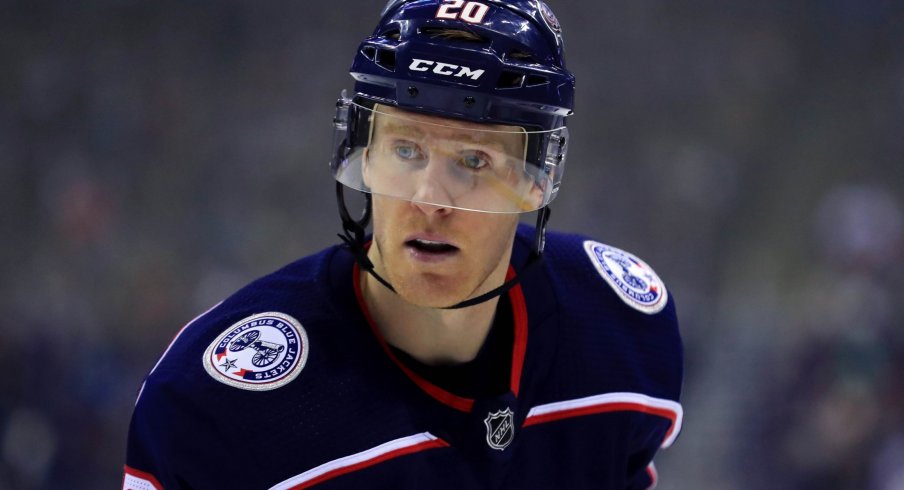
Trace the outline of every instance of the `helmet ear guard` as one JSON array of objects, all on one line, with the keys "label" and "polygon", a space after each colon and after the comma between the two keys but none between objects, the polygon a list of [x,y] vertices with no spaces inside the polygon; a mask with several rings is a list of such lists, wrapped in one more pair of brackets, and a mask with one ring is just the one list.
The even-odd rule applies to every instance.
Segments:
[{"label": "helmet ear guard", "polygon": [[341,162],[346,159],[353,148],[367,146],[370,135],[370,123],[368,119],[370,114],[361,112],[358,105],[347,97],[347,91],[343,88],[336,103],[336,112],[333,120],[334,136],[334,147],[333,162]]},{"label": "helmet ear guard", "polygon": [[544,162],[544,171],[551,176],[550,180],[553,184],[549,201],[550,202],[556,197],[559,190],[564,172],[564,166],[567,153],[568,142],[570,136],[567,127],[564,126],[549,134],[547,138],[545,153],[543,157]]}]

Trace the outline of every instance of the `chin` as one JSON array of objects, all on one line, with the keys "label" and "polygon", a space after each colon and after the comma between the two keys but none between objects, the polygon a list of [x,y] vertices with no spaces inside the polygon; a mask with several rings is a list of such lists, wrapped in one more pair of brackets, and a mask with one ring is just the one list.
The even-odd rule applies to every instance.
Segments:
[{"label": "chin", "polygon": [[419,307],[442,308],[454,305],[468,298],[468,293],[461,288],[461,283],[456,283],[447,279],[436,281],[425,279],[416,281],[406,281],[395,284],[397,294],[407,302]]}]

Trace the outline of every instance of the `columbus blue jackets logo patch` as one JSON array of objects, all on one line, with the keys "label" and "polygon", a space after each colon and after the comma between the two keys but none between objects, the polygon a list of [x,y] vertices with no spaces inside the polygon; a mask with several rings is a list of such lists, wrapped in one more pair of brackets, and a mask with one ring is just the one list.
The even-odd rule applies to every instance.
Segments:
[{"label": "columbus blue jackets logo patch", "polygon": [[597,242],[588,240],[584,242],[584,248],[598,272],[625,302],[632,307],[647,314],[653,314],[662,310],[666,305],[668,298],[667,291],[663,283],[653,270],[645,263],[635,256],[622,250]]},{"label": "columbus blue jackets logo patch", "polygon": [[508,407],[506,409],[489,414],[484,421],[487,431],[486,439],[489,446],[494,449],[499,450],[504,450],[512,441],[514,437],[514,426],[513,413]]},{"label": "columbus blue jackets logo patch", "polygon": [[228,385],[242,389],[261,391],[274,389],[285,385],[297,377],[305,365],[309,350],[308,340],[305,330],[295,318],[280,312],[269,312],[254,315],[239,321],[215,339],[206,350],[202,359],[205,370],[216,380]]}]

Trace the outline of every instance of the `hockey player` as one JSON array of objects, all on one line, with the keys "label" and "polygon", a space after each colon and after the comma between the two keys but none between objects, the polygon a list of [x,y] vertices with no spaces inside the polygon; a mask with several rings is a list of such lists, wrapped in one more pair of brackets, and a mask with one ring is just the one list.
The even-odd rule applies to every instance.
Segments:
[{"label": "hockey player", "polygon": [[[573,110],[574,79],[564,65],[561,27],[550,9],[540,0],[392,0],[372,35],[361,44],[351,68],[356,93],[338,100],[332,161],[345,243],[300,260],[245,287],[184,327],[145,379],[132,417],[123,485],[124,489],[181,488],[604,489],[644,489],[656,484],[653,455],[676,438],[681,426],[682,353],[673,300],[654,270],[632,254],[585,237],[545,232],[550,203],[559,191],[569,142],[564,120]],[[366,206],[361,219],[353,219],[343,196],[350,189],[366,193]],[[536,227],[518,225],[521,213],[537,211]],[[365,231],[372,217],[372,237]]]}]

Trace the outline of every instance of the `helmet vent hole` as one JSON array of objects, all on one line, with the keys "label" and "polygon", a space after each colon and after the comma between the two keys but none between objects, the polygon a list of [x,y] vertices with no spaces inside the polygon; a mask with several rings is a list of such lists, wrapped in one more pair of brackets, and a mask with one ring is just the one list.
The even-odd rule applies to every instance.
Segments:
[{"label": "helmet vent hole", "polygon": [[548,83],[548,79],[546,76],[538,75],[528,75],[525,82],[525,86],[529,87],[541,85]]},{"label": "helmet vent hole", "polygon": [[422,27],[417,30],[420,35],[436,39],[437,38],[447,40],[461,41],[473,43],[489,44],[489,40],[483,36],[466,30],[458,29],[452,29],[440,27]]},{"label": "helmet vent hole", "polygon": [[377,49],[373,46],[364,46],[366,47],[362,48],[361,53],[368,59],[373,61],[375,58]]},{"label": "helmet vent hole", "polygon": [[400,30],[398,29],[392,29],[386,31],[381,34],[381,36],[385,38],[393,41],[397,41],[400,40]]},{"label": "helmet vent hole", "polygon": [[530,53],[523,51],[518,50],[514,50],[507,53],[506,58],[508,59],[526,63],[538,63],[535,59]]},{"label": "helmet vent hole", "polygon": [[525,76],[521,73],[509,71],[503,71],[501,74],[497,84],[497,88],[503,89],[520,88],[524,82]]},{"label": "helmet vent hole", "polygon": [[396,65],[396,55],[395,51],[386,49],[379,49],[376,54],[376,58],[375,60],[376,64],[387,70],[391,71],[395,71]]}]

